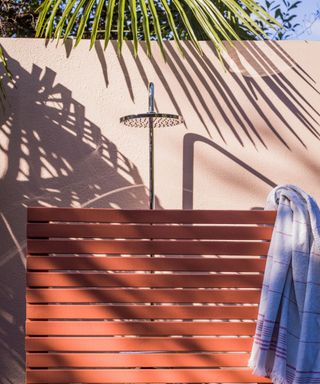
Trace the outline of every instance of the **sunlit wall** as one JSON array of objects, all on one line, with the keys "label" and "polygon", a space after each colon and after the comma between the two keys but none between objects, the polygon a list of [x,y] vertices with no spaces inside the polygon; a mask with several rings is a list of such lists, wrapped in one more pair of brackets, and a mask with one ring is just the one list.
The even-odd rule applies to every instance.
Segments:
[{"label": "sunlit wall", "polygon": [[144,129],[123,127],[119,123],[120,116],[147,111],[147,82],[155,82],[156,108],[159,112],[180,113],[186,124],[176,127],[156,129],[155,134],[155,179],[157,208],[248,209],[263,207],[268,192],[277,184],[290,183],[300,186],[320,201],[320,73],[319,68],[320,42],[297,41],[277,42],[252,42],[230,48],[222,67],[211,46],[203,42],[204,55],[200,58],[190,44],[185,44],[185,58],[179,56],[173,43],[166,44],[167,58],[165,63],[154,45],[154,59],[149,60],[142,45],[137,60],[132,53],[132,44],[125,45],[122,58],[117,56],[115,45],[110,44],[105,53],[100,42],[89,53],[87,41],[72,51],[70,41],[67,45],[45,44],[43,40],[29,39],[1,39],[16,85],[7,87],[7,99],[1,112],[0,145],[0,229],[1,237],[0,280],[0,383],[22,383],[24,367],[24,294],[25,276],[24,267],[26,206],[51,206],[148,208],[148,132]]}]

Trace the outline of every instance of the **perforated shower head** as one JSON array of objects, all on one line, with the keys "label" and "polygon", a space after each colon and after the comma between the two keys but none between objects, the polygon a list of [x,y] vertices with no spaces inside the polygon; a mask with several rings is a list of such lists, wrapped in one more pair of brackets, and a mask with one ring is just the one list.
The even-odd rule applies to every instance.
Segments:
[{"label": "perforated shower head", "polygon": [[183,123],[183,118],[179,115],[163,113],[158,113],[154,111],[154,87],[153,83],[149,83],[149,108],[148,112],[144,113],[128,115],[120,118],[120,122],[127,126],[132,127],[145,128],[149,128],[151,123],[154,128],[169,127],[178,125]]},{"label": "perforated shower head", "polygon": [[175,126],[184,122],[182,116],[173,114],[159,113],[154,111],[154,84],[150,82],[149,87],[149,108],[148,112],[134,115],[130,115],[124,116],[120,118],[120,122],[129,127],[134,127],[149,128],[149,181],[150,185],[149,190],[149,195],[150,199],[149,204],[150,209],[154,209],[155,204],[154,183],[154,139],[153,132],[154,128],[163,127],[168,127]]}]

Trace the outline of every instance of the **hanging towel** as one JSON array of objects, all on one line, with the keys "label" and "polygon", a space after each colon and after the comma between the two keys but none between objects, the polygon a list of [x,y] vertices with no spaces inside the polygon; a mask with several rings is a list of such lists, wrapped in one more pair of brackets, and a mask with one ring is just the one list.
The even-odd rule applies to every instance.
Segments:
[{"label": "hanging towel", "polygon": [[272,190],[267,199],[266,209],[277,209],[277,215],[268,254],[261,295],[255,336],[249,362],[249,366],[255,375],[270,377],[274,384],[320,384],[320,211],[314,199],[296,186],[290,185],[281,185]]}]

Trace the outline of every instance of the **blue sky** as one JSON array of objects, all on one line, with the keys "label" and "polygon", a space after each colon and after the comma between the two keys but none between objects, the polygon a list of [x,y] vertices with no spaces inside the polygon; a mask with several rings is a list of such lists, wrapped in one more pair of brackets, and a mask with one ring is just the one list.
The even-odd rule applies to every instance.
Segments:
[{"label": "blue sky", "polygon": [[302,24],[298,31],[297,29],[298,36],[294,37],[299,39],[314,40],[320,40],[320,18],[318,17],[316,21],[310,26],[310,23],[315,19],[314,15],[317,10],[320,12],[320,0],[302,0],[302,2],[297,9],[298,18],[296,19]]},{"label": "blue sky", "polygon": [[[295,20],[300,24],[301,24],[299,28],[297,28],[296,33],[290,39],[315,40],[320,40],[320,17],[317,18],[313,24],[317,10],[319,11],[319,16],[320,16],[320,0],[303,0],[296,10],[297,17]],[[260,3],[263,4],[265,0],[259,0]],[[283,1],[281,0],[277,0],[277,3]]]}]

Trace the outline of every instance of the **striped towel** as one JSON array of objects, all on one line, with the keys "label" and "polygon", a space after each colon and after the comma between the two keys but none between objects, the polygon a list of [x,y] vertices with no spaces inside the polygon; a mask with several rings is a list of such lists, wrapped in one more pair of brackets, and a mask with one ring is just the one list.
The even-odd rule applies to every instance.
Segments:
[{"label": "striped towel", "polygon": [[249,365],[255,375],[270,377],[275,384],[320,384],[320,211],[314,199],[296,186],[290,185],[283,185],[275,188],[269,195],[267,200],[266,209],[277,209],[277,215],[266,264],[256,329]]}]

